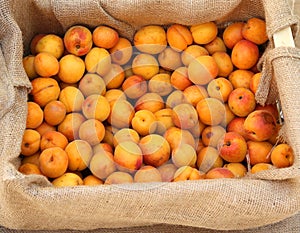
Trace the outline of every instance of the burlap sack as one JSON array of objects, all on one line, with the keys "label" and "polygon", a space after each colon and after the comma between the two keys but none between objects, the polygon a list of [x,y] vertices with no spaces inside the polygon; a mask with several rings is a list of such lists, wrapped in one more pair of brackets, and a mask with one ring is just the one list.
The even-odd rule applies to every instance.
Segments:
[{"label": "burlap sack", "polygon": [[[257,97],[260,103],[275,100],[268,96],[277,96],[281,101],[285,122],[283,133],[284,139],[293,146],[296,156],[293,167],[267,171],[243,179],[207,180],[171,183],[134,184],[91,187],[55,188],[43,177],[33,175],[25,176],[17,171],[19,164],[20,143],[25,127],[27,93],[30,88],[30,83],[22,68],[22,60],[23,52],[27,52],[30,39],[37,33],[54,33],[61,34],[70,26],[76,24],[84,24],[92,28],[102,23],[118,29],[121,34],[131,39],[136,29],[143,25],[152,24],[167,25],[173,23],[189,25],[213,20],[222,25],[229,21],[242,20],[255,16],[266,18],[269,38],[272,39],[273,33],[291,24],[295,33],[297,20],[291,14],[287,2],[280,0],[265,0],[249,1],[245,0],[161,1],[152,0],[110,1],[99,0],[73,1],[44,0],[10,1],[0,0],[0,49],[0,127],[1,131],[0,142],[0,225],[15,229],[45,229],[49,230],[68,229],[87,230],[101,228],[116,228],[165,224],[160,226],[179,225],[224,230],[237,229],[248,229],[278,222],[294,215],[300,210],[300,149],[299,112],[300,102],[298,96],[297,78],[299,77],[300,51],[295,48],[273,48],[272,42],[263,58],[262,65],[265,80],[260,87],[260,93]],[[115,231],[110,229],[106,232]]]}]

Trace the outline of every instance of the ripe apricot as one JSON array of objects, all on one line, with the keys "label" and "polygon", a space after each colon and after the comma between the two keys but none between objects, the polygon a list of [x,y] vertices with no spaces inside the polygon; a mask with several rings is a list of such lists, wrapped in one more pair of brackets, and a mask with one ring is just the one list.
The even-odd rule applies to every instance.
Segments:
[{"label": "ripe apricot", "polygon": [[60,93],[60,88],[56,80],[52,78],[48,78],[44,77],[44,78],[39,77],[41,78],[36,78],[31,81],[32,87],[32,89],[30,93],[33,97],[33,100],[42,107],[43,107],[49,102],[57,99]]},{"label": "ripe apricot", "polygon": [[83,60],[79,57],[72,54],[69,54],[62,57],[59,62],[59,69],[58,76],[61,81],[72,84],[73,83],[77,83],[82,77],[85,71],[85,64]]},{"label": "ripe apricot", "polygon": [[50,125],[54,126],[60,124],[64,119],[66,115],[66,108],[64,104],[61,101],[56,100],[49,102],[44,108],[44,118],[46,122]]},{"label": "ripe apricot", "polygon": [[135,33],[134,38],[134,44],[138,50],[144,53],[153,54],[157,54],[161,52],[166,48],[167,44],[167,38],[166,33],[163,27],[158,25],[148,25],[141,28]]},{"label": "ripe apricot", "polygon": [[170,26],[167,31],[167,40],[169,44],[174,50],[177,50],[181,51],[187,48],[187,46],[191,45],[193,42],[193,38],[191,32],[186,26],[178,24],[174,24]]},{"label": "ripe apricot", "polygon": [[61,133],[57,131],[50,131],[43,134],[43,136],[41,138],[40,147],[41,151],[42,151],[48,148],[55,147],[59,147],[63,149],[67,146],[68,142],[68,139]]},{"label": "ripe apricot", "polygon": [[40,147],[40,143],[41,137],[39,133],[35,130],[31,129],[26,129],[24,132],[21,145],[21,154],[25,156],[29,156],[34,154],[38,151]]},{"label": "ripe apricot", "polygon": [[37,74],[43,77],[48,77],[56,75],[59,71],[59,63],[56,57],[50,53],[42,52],[36,55],[34,59],[34,68]]},{"label": "ripe apricot", "polygon": [[92,38],[95,45],[99,47],[101,47],[107,49],[114,47],[117,43],[119,39],[119,35],[117,31],[114,29],[110,27],[102,25],[99,26],[94,29],[94,30],[92,34]]},{"label": "ripe apricot", "polygon": [[216,38],[218,31],[217,25],[213,22],[206,22],[208,23],[204,23],[191,26],[190,31],[192,32],[192,36],[194,40],[195,43],[200,44],[207,44],[209,43]]},{"label": "ripe apricot", "polygon": [[242,34],[244,38],[258,45],[260,45],[264,43],[268,40],[268,36],[266,30],[266,23],[264,20],[257,18],[253,17],[253,18],[248,19],[246,23],[243,27],[242,30]]},{"label": "ripe apricot", "polygon": [[120,37],[116,45],[110,49],[109,50],[111,57],[112,62],[117,63],[115,64],[123,65],[127,63],[131,58],[133,51],[133,49],[131,43],[128,39],[121,37]]},{"label": "ripe apricot", "polygon": [[43,111],[40,106],[37,103],[30,101],[28,102],[27,103],[27,111],[26,124],[26,128],[29,128],[34,129],[41,125],[43,121],[43,117],[44,117]]}]

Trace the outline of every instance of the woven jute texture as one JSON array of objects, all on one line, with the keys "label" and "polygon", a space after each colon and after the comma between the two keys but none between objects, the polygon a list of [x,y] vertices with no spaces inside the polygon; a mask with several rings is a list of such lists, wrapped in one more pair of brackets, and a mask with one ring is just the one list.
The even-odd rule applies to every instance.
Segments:
[{"label": "woven jute texture", "polygon": [[[260,17],[266,19],[269,38],[276,32],[287,26],[291,26],[294,33],[297,33],[297,19],[292,15],[287,2],[280,0],[214,0],[176,1],[142,0],[120,1],[86,0],[65,1],[61,0],[0,0],[0,130],[0,225],[14,229],[33,230],[56,230],[60,233],[62,229],[82,230],[103,229],[99,232],[153,232],[183,232],[187,230],[191,232],[215,232],[215,230],[238,230],[256,228],[257,232],[270,232],[270,228],[263,226],[283,221],[276,232],[299,232],[299,220],[295,226],[289,219],[299,219],[300,201],[300,132],[299,128],[300,114],[299,87],[297,83],[300,73],[300,51],[296,48],[274,48],[271,41],[259,64],[263,72],[263,81],[260,85],[256,100],[263,104],[280,99],[284,117],[282,136],[293,147],[296,157],[292,167],[266,171],[243,179],[209,180],[169,183],[135,184],[90,187],[54,188],[46,178],[34,175],[25,176],[17,171],[20,161],[19,157],[21,140],[25,128],[27,95],[30,88],[30,83],[22,67],[22,56],[28,52],[30,39],[37,33],[55,33],[61,35],[71,25],[82,24],[92,28],[100,24],[108,25],[118,30],[122,36],[132,39],[134,32],[143,25],[153,24],[166,25],[173,23],[189,25],[211,21],[217,22],[220,26],[232,21],[245,20],[251,17]],[[204,228],[212,230],[200,231]]]}]

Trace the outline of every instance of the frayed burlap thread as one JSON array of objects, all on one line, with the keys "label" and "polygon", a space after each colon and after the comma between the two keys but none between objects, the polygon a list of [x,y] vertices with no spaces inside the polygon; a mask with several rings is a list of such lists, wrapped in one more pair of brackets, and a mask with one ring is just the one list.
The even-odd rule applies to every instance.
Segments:
[{"label": "frayed burlap thread", "polygon": [[[27,93],[30,89],[30,83],[22,67],[22,55],[28,54],[30,40],[36,33],[56,33],[60,35],[70,26],[76,24],[84,24],[92,29],[99,24],[105,24],[115,28],[124,36],[131,39],[136,29],[149,24],[157,24],[166,26],[172,23],[190,25],[214,20],[219,24],[246,19],[253,16],[267,19],[269,37],[283,25],[295,25],[297,21],[289,14],[288,5],[283,1],[255,0],[222,0],[185,1],[133,0],[129,1],[81,0],[70,1],[46,0],[10,1],[0,0],[0,20],[2,27],[0,31],[1,52],[0,57],[0,96],[3,100],[0,104],[0,130],[0,224],[12,229],[37,230],[56,230],[60,233],[62,229],[87,230],[102,228],[104,232],[125,231],[132,228],[136,232],[142,232],[143,226],[159,226],[155,229],[166,229],[170,226],[179,229],[189,228],[194,229],[207,228],[215,230],[238,230],[256,228],[282,221],[297,214],[300,210],[299,149],[299,133],[298,118],[291,116],[299,110],[300,103],[294,99],[298,92],[292,82],[294,76],[299,76],[299,70],[294,69],[299,66],[299,51],[295,49],[290,50],[292,57],[271,47],[266,55],[279,52],[277,56],[261,65],[269,69],[275,81],[277,90],[276,95],[280,98],[286,120],[285,140],[295,148],[296,160],[292,167],[284,169],[266,171],[256,175],[248,175],[244,179],[206,180],[171,183],[133,184],[90,187],[54,188],[45,177],[34,175],[26,176],[17,171],[20,161],[19,157],[21,140],[25,129]],[[278,25],[268,21],[278,17],[274,14],[280,14]],[[272,4],[276,5],[276,12],[271,10]]]}]

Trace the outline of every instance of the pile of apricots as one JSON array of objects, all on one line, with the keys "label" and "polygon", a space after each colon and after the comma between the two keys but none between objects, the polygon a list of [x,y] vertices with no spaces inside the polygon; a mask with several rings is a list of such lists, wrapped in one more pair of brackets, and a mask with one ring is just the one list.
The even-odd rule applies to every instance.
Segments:
[{"label": "pile of apricots", "polygon": [[25,175],[43,175],[56,187],[87,185],[119,184],[138,182],[176,182],[190,180],[230,178],[240,178],[269,169],[278,169],[291,166],[294,161],[294,154],[291,146],[281,140],[278,136],[282,121],[276,105],[259,105],[255,99],[262,73],[257,68],[257,64],[268,41],[265,20],[257,18],[251,18],[246,21],[233,22],[224,28],[219,28],[215,22],[208,22],[190,26],[174,24],[168,26],[146,25],[137,30],[132,41],[120,35],[117,30],[103,24],[93,29],[82,25],[73,25],[63,35],[49,34],[36,34],[30,42],[30,54],[24,55],[23,62],[24,69],[33,86],[28,96],[26,126],[20,149],[20,157],[21,163],[18,170]]}]

